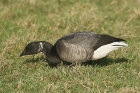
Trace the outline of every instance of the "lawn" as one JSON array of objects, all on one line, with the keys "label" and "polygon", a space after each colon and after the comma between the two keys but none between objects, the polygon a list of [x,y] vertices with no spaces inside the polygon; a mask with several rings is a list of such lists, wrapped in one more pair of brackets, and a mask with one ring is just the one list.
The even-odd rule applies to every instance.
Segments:
[{"label": "lawn", "polygon": [[[140,0],[0,0],[0,93],[139,93],[140,91],[140,51]],[[44,40],[54,44],[56,40],[63,36],[73,32],[77,32],[80,31],[90,31],[98,33],[102,33],[125,39],[130,46],[111,52],[108,57],[97,61],[93,62],[93,64],[77,65],[70,68],[67,66],[63,66],[59,68],[51,68],[45,60],[45,56],[41,53],[34,56],[30,56],[20,57],[19,56],[22,51],[27,44],[32,41],[37,41]]]}]

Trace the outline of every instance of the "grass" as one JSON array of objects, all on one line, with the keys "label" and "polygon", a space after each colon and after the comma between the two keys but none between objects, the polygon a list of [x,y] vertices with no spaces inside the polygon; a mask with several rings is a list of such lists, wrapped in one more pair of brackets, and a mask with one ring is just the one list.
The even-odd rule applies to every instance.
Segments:
[{"label": "grass", "polygon": [[[0,53],[0,93],[140,93],[140,65],[139,61],[140,53],[139,54],[140,48],[140,10],[139,3],[140,5],[140,0],[107,0],[103,1],[99,0],[47,0],[1,0],[0,3]],[[28,56],[21,58],[19,56],[22,51],[27,44],[32,41],[45,40],[54,44],[57,39],[67,34],[74,32],[81,31],[92,31],[98,33],[103,33],[122,38],[127,40],[129,47],[120,49],[111,53],[107,58],[95,62],[91,65],[77,65],[71,68],[64,66],[61,68],[52,68],[48,66],[47,62],[45,62],[45,57],[41,54],[36,55],[34,60],[32,56]]]}]

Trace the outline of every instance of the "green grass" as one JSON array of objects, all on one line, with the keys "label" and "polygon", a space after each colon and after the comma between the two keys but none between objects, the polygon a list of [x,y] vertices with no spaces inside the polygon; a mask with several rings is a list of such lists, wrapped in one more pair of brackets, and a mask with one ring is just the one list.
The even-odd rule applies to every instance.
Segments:
[{"label": "green grass", "polygon": [[[140,51],[140,6],[140,0],[75,0],[0,0],[0,93],[139,93],[140,91]],[[85,31],[83,30],[92,31],[98,33],[103,33],[122,38],[127,40],[129,47],[123,48],[113,52],[105,59],[100,60],[95,62],[91,65],[77,65],[68,69],[67,65],[60,68],[52,68],[48,66],[47,62],[45,62],[45,57],[41,54],[36,55],[34,60],[32,56],[27,56],[20,58],[19,56],[22,51],[27,44],[32,41],[45,40],[53,44],[54,44],[57,39],[67,34],[78,31]]]}]

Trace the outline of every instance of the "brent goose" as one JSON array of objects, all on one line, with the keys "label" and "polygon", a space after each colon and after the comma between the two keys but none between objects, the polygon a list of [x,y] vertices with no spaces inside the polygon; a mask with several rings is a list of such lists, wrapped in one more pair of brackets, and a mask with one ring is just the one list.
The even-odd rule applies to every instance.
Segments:
[{"label": "brent goose", "polygon": [[62,62],[75,63],[80,63],[95,60],[97,60],[107,56],[109,53],[110,52],[119,48],[123,47],[128,46],[125,42],[125,40],[120,38],[113,37],[109,35],[103,34],[97,34],[93,32],[77,32],[65,36],[57,40],[55,44],[53,45],[48,42],[44,41],[42,41],[32,42],[28,44],[20,55],[20,56],[38,54],[36,53],[42,52],[45,54],[47,61],[49,65],[57,65]]}]

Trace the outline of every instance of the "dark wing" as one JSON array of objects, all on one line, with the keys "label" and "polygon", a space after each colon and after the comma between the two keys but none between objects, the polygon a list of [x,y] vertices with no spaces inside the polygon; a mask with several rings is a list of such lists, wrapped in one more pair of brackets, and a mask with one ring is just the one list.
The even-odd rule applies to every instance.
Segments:
[{"label": "dark wing", "polygon": [[55,43],[54,47],[56,47],[57,52],[61,59],[67,62],[84,62],[90,60],[93,55],[94,52],[93,47],[97,42],[100,38],[100,35],[96,34],[92,32],[79,32],[75,33],[65,36],[61,38]]},{"label": "dark wing", "polygon": [[95,50],[104,45],[109,44],[115,42],[126,41],[124,39],[113,37],[109,35],[104,34],[100,34],[100,38],[97,43],[93,46],[94,51]]},{"label": "dark wing", "polygon": [[56,43],[62,41],[64,41],[70,44],[81,45],[87,47],[91,47],[96,44],[99,39],[100,39],[100,35],[92,32],[75,32],[77,33],[73,33],[65,36],[59,39]]}]

